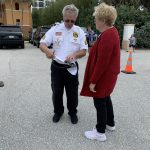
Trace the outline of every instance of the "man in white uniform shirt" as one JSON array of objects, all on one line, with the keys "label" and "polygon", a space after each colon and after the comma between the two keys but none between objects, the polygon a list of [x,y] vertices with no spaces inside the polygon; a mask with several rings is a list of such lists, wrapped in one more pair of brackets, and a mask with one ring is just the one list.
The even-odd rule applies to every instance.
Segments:
[{"label": "man in white uniform shirt", "polygon": [[[46,54],[47,58],[52,59],[51,70],[51,78],[52,98],[53,102],[54,110],[53,122],[57,123],[64,112],[63,99],[64,87],[66,91],[67,101],[68,114],[70,115],[71,123],[75,125],[78,121],[77,113],[78,99],[78,87],[79,83],[78,78],[78,66],[77,59],[78,59],[86,55],[86,50],[87,52],[88,47],[84,33],[81,28],[75,25],[74,25],[76,21],[78,14],[78,9],[72,4],[64,7],[63,12],[62,10],[63,16],[63,23],[58,24],[50,29],[41,40],[40,43],[40,49]],[[47,48],[52,44],[53,44],[53,48],[51,49]]]}]

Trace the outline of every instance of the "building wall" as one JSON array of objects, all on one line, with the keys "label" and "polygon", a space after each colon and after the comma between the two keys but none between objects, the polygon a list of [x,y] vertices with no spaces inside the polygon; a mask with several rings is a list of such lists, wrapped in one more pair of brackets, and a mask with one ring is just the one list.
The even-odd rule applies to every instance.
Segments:
[{"label": "building wall", "polygon": [[3,24],[4,20],[4,16],[3,18],[4,14],[4,8],[3,10],[4,6],[4,5],[2,1],[0,0],[0,24]]}]

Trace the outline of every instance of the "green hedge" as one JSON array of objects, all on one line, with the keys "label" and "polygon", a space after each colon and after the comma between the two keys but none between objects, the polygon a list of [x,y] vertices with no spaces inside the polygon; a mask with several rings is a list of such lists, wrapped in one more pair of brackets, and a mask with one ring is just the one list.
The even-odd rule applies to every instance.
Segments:
[{"label": "green hedge", "polygon": [[119,32],[121,41],[122,41],[123,34],[123,30],[124,24],[135,24],[135,35],[137,39],[137,43],[136,47],[141,48],[150,48],[150,12],[146,10],[142,11],[141,11],[133,6],[121,5],[117,7],[118,15],[118,17],[115,24]]},{"label": "green hedge", "polygon": [[137,43],[137,47],[146,48],[150,48],[150,21],[148,22],[146,22],[145,25],[144,25],[140,28],[135,30],[137,31],[134,33],[136,33]]},{"label": "green hedge", "polygon": [[[77,1],[79,0],[59,0],[55,2],[57,3],[53,3],[48,7],[46,9],[34,10],[32,15],[33,17],[33,26],[36,27],[42,25],[49,25],[59,21],[63,18],[61,13],[62,9],[66,4],[73,3],[79,8],[79,16],[76,23],[80,26],[84,26],[86,27],[90,25],[91,25],[96,32],[94,21],[92,14],[94,10],[94,6],[97,5],[98,0],[91,0],[87,1],[83,0]],[[135,34],[137,38],[137,47],[140,48],[144,47],[146,48],[150,48],[150,44],[149,39],[150,41],[150,11],[147,10],[141,11],[137,8],[134,6],[122,5],[116,6],[116,8],[118,13],[118,17],[115,24],[119,32],[120,36],[120,41],[122,41],[124,24],[135,24]]]}]

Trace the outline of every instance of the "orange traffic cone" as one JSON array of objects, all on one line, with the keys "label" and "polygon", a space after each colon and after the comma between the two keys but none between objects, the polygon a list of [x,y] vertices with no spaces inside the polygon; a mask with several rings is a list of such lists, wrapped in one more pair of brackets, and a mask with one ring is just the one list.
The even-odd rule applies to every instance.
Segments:
[{"label": "orange traffic cone", "polygon": [[125,66],[125,70],[120,71],[127,74],[135,74],[137,73],[133,71],[132,66],[132,50],[130,50],[129,53],[129,55],[126,67]]}]

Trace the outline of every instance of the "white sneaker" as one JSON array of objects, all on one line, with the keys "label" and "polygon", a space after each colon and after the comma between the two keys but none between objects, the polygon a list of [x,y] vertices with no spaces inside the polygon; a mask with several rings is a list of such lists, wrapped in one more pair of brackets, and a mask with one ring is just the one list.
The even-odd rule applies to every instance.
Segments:
[{"label": "white sneaker", "polygon": [[110,131],[115,131],[115,126],[112,126],[106,125],[106,129]]},{"label": "white sneaker", "polygon": [[97,130],[95,128],[91,131],[86,131],[85,133],[85,137],[92,140],[97,139],[95,140],[104,141],[106,140],[106,136],[105,133],[101,133],[97,132]]}]

